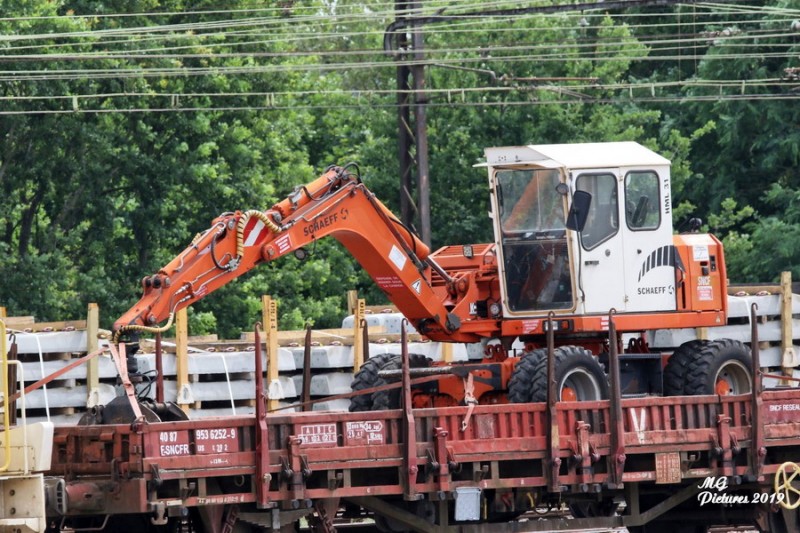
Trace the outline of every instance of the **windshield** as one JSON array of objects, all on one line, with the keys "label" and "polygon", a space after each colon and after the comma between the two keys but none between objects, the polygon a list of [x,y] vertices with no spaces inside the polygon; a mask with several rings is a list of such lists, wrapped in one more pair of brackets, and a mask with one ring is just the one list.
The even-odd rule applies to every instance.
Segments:
[{"label": "windshield", "polygon": [[571,309],[574,304],[564,212],[565,197],[557,192],[556,187],[561,181],[558,170],[542,169],[509,170],[503,169],[496,172],[501,234],[500,240],[504,270],[505,300],[510,311],[521,313]]},{"label": "windshield", "polygon": [[501,226],[504,233],[534,233],[565,229],[564,197],[555,190],[560,180],[558,171],[546,169],[498,170],[496,174],[501,204]]}]

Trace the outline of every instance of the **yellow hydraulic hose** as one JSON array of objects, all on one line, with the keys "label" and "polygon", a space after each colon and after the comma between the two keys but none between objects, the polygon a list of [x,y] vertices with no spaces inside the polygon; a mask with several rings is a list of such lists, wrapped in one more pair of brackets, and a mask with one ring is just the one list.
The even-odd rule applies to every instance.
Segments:
[{"label": "yellow hydraulic hose", "polygon": [[244,240],[243,236],[246,224],[250,219],[254,217],[264,223],[272,232],[276,234],[280,232],[280,227],[274,222],[264,213],[258,210],[247,210],[240,218],[237,227],[237,258],[241,258],[244,253]]},{"label": "yellow hydraulic hose", "polygon": [[172,325],[174,319],[175,313],[171,312],[166,323],[162,326],[158,327],[147,326],[135,324],[131,324],[123,326],[112,335],[112,344],[117,344],[122,333],[131,331],[135,331],[151,333],[162,333],[167,331]]},{"label": "yellow hydraulic hose", "polygon": [[11,458],[10,412],[9,414],[10,403],[9,401],[10,395],[8,377],[8,363],[7,344],[6,327],[4,321],[0,320],[0,349],[2,361],[2,366],[0,372],[0,380],[2,381],[3,403],[3,427],[4,435],[5,463],[0,468],[0,472],[6,472],[10,466]]}]

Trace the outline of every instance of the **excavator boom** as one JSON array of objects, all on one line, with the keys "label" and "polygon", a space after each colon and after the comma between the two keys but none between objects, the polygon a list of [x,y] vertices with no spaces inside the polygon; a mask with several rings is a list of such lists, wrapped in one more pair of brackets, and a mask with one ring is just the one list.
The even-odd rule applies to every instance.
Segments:
[{"label": "excavator boom", "polygon": [[[295,189],[291,195],[265,212],[256,210],[224,214],[215,219],[209,229],[198,235],[184,251],[155,274],[142,279],[143,294],[140,300],[114,324],[116,334],[138,330],[156,331],[168,328],[175,312],[197,301],[258,265],[301,250],[315,240],[331,235],[343,244],[399,309],[421,331],[458,336],[459,319],[445,308],[442,297],[431,286],[432,271],[446,279],[448,275],[431,259],[429,248],[411,231],[400,223],[348,167],[332,167],[314,181]],[[166,319],[167,325],[156,327]]]}]

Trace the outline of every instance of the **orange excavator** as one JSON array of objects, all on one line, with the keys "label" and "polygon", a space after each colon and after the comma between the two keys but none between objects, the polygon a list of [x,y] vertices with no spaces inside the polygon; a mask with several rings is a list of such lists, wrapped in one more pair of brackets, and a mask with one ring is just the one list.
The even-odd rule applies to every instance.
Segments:
[{"label": "orange excavator", "polygon": [[[615,325],[626,345],[621,347],[623,394],[667,394],[744,393],[750,382],[747,348],[735,341],[692,341],[676,348],[669,359],[648,349],[646,332],[662,329],[716,326],[726,323],[727,299],[725,264],[721,242],[711,234],[692,233],[673,235],[669,160],[634,142],[615,142],[492,148],[486,149],[494,243],[445,246],[433,252],[365,186],[355,165],[334,166],[266,211],[254,210],[223,214],[165,267],[142,281],[143,297],[115,323],[115,341],[140,331],[165,331],[177,312],[259,265],[292,253],[303,260],[306,247],[329,235],[341,242],[418,332],[435,341],[483,344],[482,359],[463,363],[474,378],[474,397],[481,403],[544,401],[547,328],[554,328],[557,389],[562,400],[592,400],[607,397],[608,313],[613,308]],[[462,377],[447,375],[415,392],[414,406],[453,406],[466,400]],[[382,382],[380,370],[398,367],[394,356],[382,355],[369,359],[355,376],[353,390],[372,387]],[[391,399],[377,394],[353,399],[354,411],[391,406]],[[411,366],[429,366],[431,361],[414,355]]]}]

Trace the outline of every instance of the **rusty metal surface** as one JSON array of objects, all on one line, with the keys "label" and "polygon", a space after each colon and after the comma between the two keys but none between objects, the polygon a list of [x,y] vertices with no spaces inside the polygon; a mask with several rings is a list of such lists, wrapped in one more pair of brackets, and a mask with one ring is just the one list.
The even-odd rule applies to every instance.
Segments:
[{"label": "rusty metal surface", "polygon": [[[610,393],[609,426],[611,433],[611,454],[608,460],[608,467],[611,473],[610,480],[612,486],[617,487],[622,485],[626,459],[626,444],[621,393],[618,344],[614,310],[609,313],[609,359]],[[645,421],[641,416],[637,418],[637,413],[631,410],[631,418],[637,439],[640,440]]]},{"label": "rusty metal surface", "polygon": [[[546,492],[550,485],[551,457],[547,452],[547,404],[476,405],[468,429],[459,431],[468,407],[349,413],[324,413],[316,412],[270,415],[259,408],[259,415],[200,420],[56,428],[52,475],[63,477],[72,491],[92,495],[84,513],[102,506],[105,512],[150,512],[156,502],[174,502],[177,497],[185,507],[255,502],[267,507],[311,500],[381,495],[416,496],[449,493],[460,487],[478,487],[484,490],[527,487]],[[747,451],[751,443],[751,395],[622,399],[620,404],[626,461],[621,481],[626,484],[647,481],[684,486],[710,475],[745,476],[752,472]],[[614,482],[608,469],[594,467],[614,455],[610,401],[556,403],[555,416],[558,438],[554,452],[562,463],[556,482],[569,492]],[[800,435],[800,421],[794,423],[795,410],[775,407],[800,405],[799,390],[763,391],[764,447],[796,449]],[[111,484],[115,498],[87,489],[85,483]],[[219,494],[203,488],[216,480],[235,480]],[[687,465],[681,453],[707,458]],[[778,465],[765,464],[762,473],[773,474]]]}]

